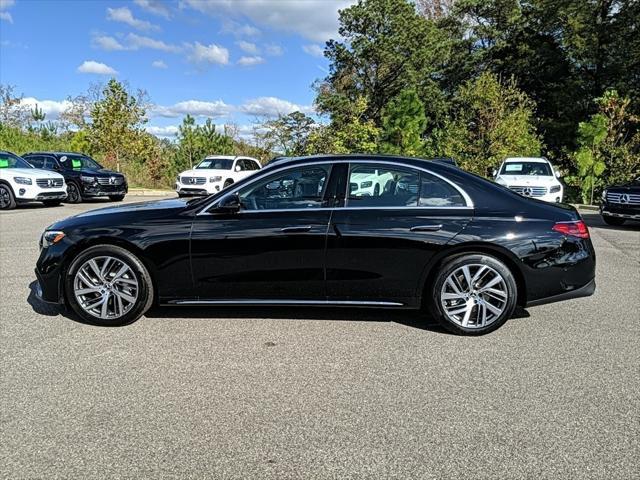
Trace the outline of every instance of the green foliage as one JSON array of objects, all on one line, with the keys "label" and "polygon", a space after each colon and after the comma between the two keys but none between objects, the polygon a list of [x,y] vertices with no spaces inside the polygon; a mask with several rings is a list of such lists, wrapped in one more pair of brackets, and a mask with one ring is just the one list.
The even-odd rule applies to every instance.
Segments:
[{"label": "green foliage", "polygon": [[384,109],[382,114],[381,151],[385,153],[400,154],[412,156],[418,156],[424,152],[424,143],[422,137],[427,122],[424,110],[424,105],[414,89],[405,89],[396,97],[392,99]]},{"label": "green foliage", "polygon": [[508,156],[540,156],[541,142],[535,131],[532,120],[534,104],[526,95],[517,88],[513,80],[502,82],[493,74],[485,73],[475,80],[467,82],[460,87],[453,98],[451,115],[444,128],[436,130],[429,140],[429,151],[434,156],[450,156],[455,158],[462,168],[481,175],[487,175]]},{"label": "green foliage", "polygon": [[303,155],[308,149],[307,143],[309,136],[317,125],[312,118],[299,111],[295,111],[286,115],[279,115],[277,119],[267,121],[259,125],[257,133],[261,138],[262,143],[267,150],[277,152],[284,155],[291,156],[296,156]]}]

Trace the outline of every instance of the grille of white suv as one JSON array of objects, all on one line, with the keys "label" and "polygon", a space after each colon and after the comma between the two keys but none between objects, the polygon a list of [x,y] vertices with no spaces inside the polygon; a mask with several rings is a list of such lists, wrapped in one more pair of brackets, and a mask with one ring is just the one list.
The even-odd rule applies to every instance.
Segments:
[{"label": "grille of white suv", "polygon": [[190,177],[184,176],[182,177],[181,178],[181,183],[185,185],[202,185],[206,183],[206,178],[204,177]]},{"label": "grille of white suv", "polygon": [[509,186],[509,189],[519,194],[524,196],[537,197],[541,197],[547,194],[547,187],[529,186]]},{"label": "grille of white suv", "polygon": [[62,187],[63,183],[63,179],[61,178],[45,178],[43,179],[36,179],[36,184],[41,188],[57,188]]}]

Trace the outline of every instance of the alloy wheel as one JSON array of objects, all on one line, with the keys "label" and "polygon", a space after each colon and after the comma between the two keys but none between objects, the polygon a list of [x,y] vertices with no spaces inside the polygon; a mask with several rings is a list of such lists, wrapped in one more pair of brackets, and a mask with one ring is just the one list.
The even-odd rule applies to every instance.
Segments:
[{"label": "alloy wheel", "polygon": [[468,264],[459,267],[448,276],[441,289],[440,297],[443,310],[449,319],[461,327],[472,329],[486,327],[499,319],[507,307],[508,299],[508,290],[505,280],[499,272],[485,264]]},{"label": "alloy wheel", "polygon": [[10,205],[11,201],[10,193],[7,188],[8,187],[2,186],[0,184],[0,208],[3,208],[2,209],[6,208]]},{"label": "alloy wheel", "polygon": [[123,316],[134,307],[139,295],[139,286],[138,281],[131,267],[121,259],[109,256],[98,256],[84,262],[75,275],[73,286],[76,300],[83,310],[93,316],[102,319],[115,319]]},{"label": "alloy wheel", "polygon": [[72,182],[68,187],[67,194],[68,192],[68,199],[70,203],[76,203],[78,202],[80,198],[80,194],[78,189]]}]

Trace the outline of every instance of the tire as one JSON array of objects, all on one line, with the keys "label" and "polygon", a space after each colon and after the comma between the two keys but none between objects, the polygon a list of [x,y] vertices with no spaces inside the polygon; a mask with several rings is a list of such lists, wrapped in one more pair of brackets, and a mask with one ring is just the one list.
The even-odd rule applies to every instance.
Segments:
[{"label": "tire", "polygon": [[606,215],[602,215],[602,218],[605,223],[612,226],[620,226],[624,224],[625,223],[625,219],[624,218],[614,217]]},{"label": "tire", "polygon": [[[502,326],[513,313],[516,306],[518,290],[514,276],[507,266],[499,260],[491,256],[483,254],[467,254],[454,257],[442,265],[435,278],[428,296],[429,300],[429,311],[442,327],[453,333],[463,335],[479,335],[488,333]],[[467,278],[472,280],[470,289]]]},{"label": "tire", "polygon": [[[65,291],[68,304],[75,313],[86,323],[103,326],[122,326],[136,321],[151,307],[154,297],[153,283],[148,271],[141,261],[132,253],[120,247],[109,245],[99,245],[86,249],[74,259],[65,278]],[[118,278],[115,271],[120,271],[123,265],[129,269]],[[95,262],[98,272],[91,267],[90,261]],[[105,263],[108,257],[110,260],[106,268]]]},{"label": "tire", "polygon": [[380,194],[380,185],[378,184],[376,184],[374,188],[373,195],[374,197],[378,197]]},{"label": "tire", "polygon": [[53,207],[58,206],[61,204],[61,200],[44,200],[42,203],[47,207]]},{"label": "tire", "polygon": [[111,195],[110,194],[109,199],[114,202],[118,202],[122,201],[125,197],[125,195]]},{"label": "tire", "polygon": [[14,195],[12,190],[10,186],[6,184],[0,182],[0,210],[10,210],[16,208],[16,203]]},{"label": "tire", "polygon": [[234,183],[232,179],[228,179],[224,182],[223,187],[223,189],[225,189]]},{"label": "tire", "polygon": [[65,201],[66,203],[75,204],[82,202],[82,196],[80,188],[75,182],[69,182],[67,185],[67,191],[68,195]]}]

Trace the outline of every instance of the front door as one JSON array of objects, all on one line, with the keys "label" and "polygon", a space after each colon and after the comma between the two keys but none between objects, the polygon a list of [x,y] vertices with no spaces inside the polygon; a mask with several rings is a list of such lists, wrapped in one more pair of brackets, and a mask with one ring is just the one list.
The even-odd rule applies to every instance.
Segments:
[{"label": "front door", "polygon": [[470,221],[473,211],[456,188],[441,178],[419,170],[381,163],[351,163],[349,171],[345,206],[334,210],[327,240],[327,296],[331,300],[372,301],[388,301],[413,307],[429,260]]},{"label": "front door", "polygon": [[324,261],[326,237],[332,210],[325,207],[324,197],[331,169],[330,165],[309,165],[289,168],[247,184],[237,191],[242,205],[238,213],[216,213],[215,208],[195,217],[192,233],[192,251],[191,258],[195,284],[200,299],[255,300],[283,299],[296,300],[320,300],[325,298],[324,279]]}]

